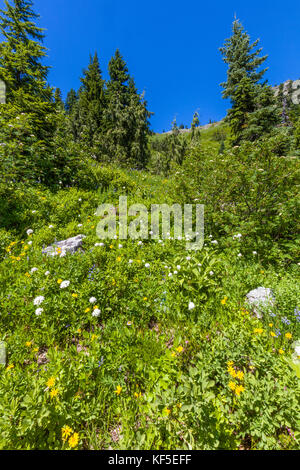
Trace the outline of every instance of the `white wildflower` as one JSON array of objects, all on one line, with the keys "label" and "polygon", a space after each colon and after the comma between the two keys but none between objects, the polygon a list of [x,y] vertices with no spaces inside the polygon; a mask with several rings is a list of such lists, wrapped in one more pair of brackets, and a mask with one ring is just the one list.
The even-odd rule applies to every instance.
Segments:
[{"label": "white wildflower", "polygon": [[35,298],[33,302],[34,305],[37,306],[41,305],[41,303],[46,299],[42,296],[39,296]]},{"label": "white wildflower", "polygon": [[63,281],[60,285],[61,290],[62,289],[66,288],[70,285],[70,281],[66,280],[67,281]]},{"label": "white wildflower", "polygon": [[37,269],[39,268],[34,267],[33,267],[30,272],[33,273],[39,270]]},{"label": "white wildflower", "polygon": [[195,308],[195,304],[193,302],[189,302],[188,309],[191,310]]},{"label": "white wildflower", "polygon": [[92,313],[92,316],[95,317],[99,317],[101,313],[100,309],[94,309]]},{"label": "white wildflower", "polygon": [[89,300],[90,303],[92,304],[97,302],[97,299],[95,297],[91,297]]},{"label": "white wildflower", "polygon": [[35,310],[35,314],[38,316],[40,316],[42,314],[43,310],[43,308],[38,308]]},{"label": "white wildflower", "polygon": [[28,229],[26,232],[28,236],[32,234],[33,232],[33,230],[32,229]]}]

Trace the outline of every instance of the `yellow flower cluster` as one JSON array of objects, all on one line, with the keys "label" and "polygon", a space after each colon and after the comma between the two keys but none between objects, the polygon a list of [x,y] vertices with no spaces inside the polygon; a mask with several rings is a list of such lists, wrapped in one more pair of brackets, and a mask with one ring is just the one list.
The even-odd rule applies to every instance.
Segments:
[{"label": "yellow flower cluster", "polygon": [[73,433],[73,429],[66,425],[62,428],[62,438],[63,442],[66,442],[68,439],[68,443],[70,447],[71,448],[76,448],[79,442],[79,434],[76,432]]},{"label": "yellow flower cluster", "polygon": [[[234,367],[234,363],[233,361],[229,361],[228,363],[227,361],[227,370],[231,377],[235,378],[241,381],[244,379],[244,372],[240,370],[236,370]],[[228,385],[231,390],[238,396],[245,390],[244,386],[240,384],[236,384],[234,381],[230,381]]]},{"label": "yellow flower cluster", "polygon": [[255,334],[262,334],[263,333],[263,329],[261,328],[255,328],[254,331]]},{"label": "yellow flower cluster", "polygon": [[56,379],[55,377],[51,377],[47,380],[46,384],[47,386],[50,390],[50,397],[53,398],[57,397],[59,393],[59,391],[56,387],[55,389],[54,387],[56,381]]},{"label": "yellow flower cluster", "polygon": [[15,245],[16,245],[17,242],[12,242],[8,245],[9,246],[4,249],[8,252],[11,252],[12,247]]}]

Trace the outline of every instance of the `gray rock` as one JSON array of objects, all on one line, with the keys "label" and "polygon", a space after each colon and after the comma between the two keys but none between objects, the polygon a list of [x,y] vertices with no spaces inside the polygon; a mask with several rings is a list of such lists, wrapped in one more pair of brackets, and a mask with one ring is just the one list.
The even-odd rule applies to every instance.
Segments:
[{"label": "gray rock", "polygon": [[[43,253],[48,255],[49,256],[59,256],[61,257],[66,255],[66,253],[70,253],[72,254],[76,252],[82,245],[83,240],[86,236],[81,234],[74,237],[61,241],[57,242],[42,250]],[[58,248],[62,249],[58,251]]]},{"label": "gray rock", "polygon": [[258,318],[262,318],[264,312],[268,311],[270,308],[274,307],[275,302],[275,298],[270,288],[259,287],[249,292],[246,296],[248,305]]},{"label": "gray rock", "polygon": [[6,365],[6,346],[5,342],[1,341],[0,342],[0,365]]}]

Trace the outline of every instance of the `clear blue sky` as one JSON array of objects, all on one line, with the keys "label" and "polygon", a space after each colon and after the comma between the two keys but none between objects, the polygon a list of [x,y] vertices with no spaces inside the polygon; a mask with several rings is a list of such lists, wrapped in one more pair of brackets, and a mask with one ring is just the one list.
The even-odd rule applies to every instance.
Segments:
[{"label": "clear blue sky", "polygon": [[145,90],[149,109],[155,113],[151,120],[152,129],[158,132],[169,129],[172,120],[176,116],[178,124],[190,125],[194,111],[199,110],[201,124],[223,118],[230,103],[222,100],[220,83],[226,79],[226,68],[218,49],[231,34],[231,25],[235,12],[253,40],[260,37],[264,53],[269,54],[267,78],[270,84],[274,85],[286,80],[300,78],[300,0],[292,0],[286,3],[281,0],[259,0],[245,1],[221,0],[207,1],[191,0],[186,1],[170,0],[34,0],[35,9],[41,16],[40,24],[47,29],[45,45],[49,50],[47,62],[52,66],[48,79],[51,85],[61,88],[64,96],[71,87],[78,89],[83,68],[88,65],[90,53],[98,52],[104,77],[107,78],[107,65],[116,48],[119,48],[126,61],[140,91]]}]

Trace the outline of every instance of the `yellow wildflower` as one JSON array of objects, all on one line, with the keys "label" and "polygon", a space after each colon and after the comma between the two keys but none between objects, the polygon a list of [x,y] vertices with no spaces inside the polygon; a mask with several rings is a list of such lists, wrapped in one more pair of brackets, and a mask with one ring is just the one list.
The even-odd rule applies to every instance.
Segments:
[{"label": "yellow wildflower", "polygon": [[168,415],[172,412],[171,411],[170,409],[166,407],[164,410],[164,414]]},{"label": "yellow wildflower", "polygon": [[271,332],[270,334],[272,337],[276,337],[276,333],[275,332]]},{"label": "yellow wildflower", "polygon": [[235,390],[236,395],[239,396],[241,392],[242,392],[246,389],[241,385],[240,385],[236,387]]},{"label": "yellow wildflower", "polygon": [[287,339],[291,339],[292,338],[292,334],[290,333],[286,333],[285,336]]},{"label": "yellow wildflower", "polygon": [[79,435],[78,433],[74,433],[69,439],[68,442],[70,447],[73,448],[77,447],[79,440]]},{"label": "yellow wildflower", "polygon": [[53,388],[50,393],[51,398],[57,397],[56,396],[59,394],[59,390],[54,388]]},{"label": "yellow wildflower", "polygon": [[113,392],[116,393],[117,395],[121,395],[120,394],[122,390],[122,387],[118,385],[116,390]]},{"label": "yellow wildflower", "polygon": [[52,388],[54,386],[56,379],[55,377],[50,377],[46,383],[47,387]]},{"label": "yellow wildflower", "polygon": [[59,284],[60,284],[64,281],[62,279],[58,279],[57,282]]},{"label": "yellow wildflower", "polygon": [[226,304],[228,297],[226,296],[221,300],[221,304],[224,305]]},{"label": "yellow wildflower", "polygon": [[118,257],[117,258],[117,262],[120,262],[122,258],[120,256]]},{"label": "yellow wildflower", "polygon": [[73,298],[78,298],[78,294],[74,293],[72,295]]},{"label": "yellow wildflower", "polygon": [[284,350],[282,349],[280,349],[278,350],[279,354],[284,354]]},{"label": "yellow wildflower", "polygon": [[31,347],[32,343],[31,341],[28,341],[25,343],[26,347]]},{"label": "yellow wildflower", "polygon": [[234,391],[236,388],[236,384],[232,381],[230,381],[228,385],[231,390]]},{"label": "yellow wildflower", "polygon": [[244,376],[244,372],[243,371],[239,371],[236,373],[236,377],[240,380],[243,380]]},{"label": "yellow wildflower", "polygon": [[73,430],[68,426],[67,425],[65,426],[61,429],[62,435],[63,442],[64,441],[66,441],[68,437],[72,434]]},{"label": "yellow wildflower", "polygon": [[85,313],[88,313],[90,310],[90,308],[87,308],[85,311]]},{"label": "yellow wildflower", "polygon": [[180,353],[183,351],[183,347],[182,346],[178,346],[180,347],[176,348],[176,350],[179,354]]},{"label": "yellow wildflower", "polygon": [[234,378],[238,375],[237,374],[235,370],[232,366],[229,366],[227,370],[228,370],[229,374]]},{"label": "yellow wildflower", "polygon": [[255,328],[254,330],[254,334],[255,333],[261,334],[263,331],[263,329],[261,328]]},{"label": "yellow wildflower", "polygon": [[9,370],[15,367],[14,364],[11,364],[7,366],[6,370]]}]

